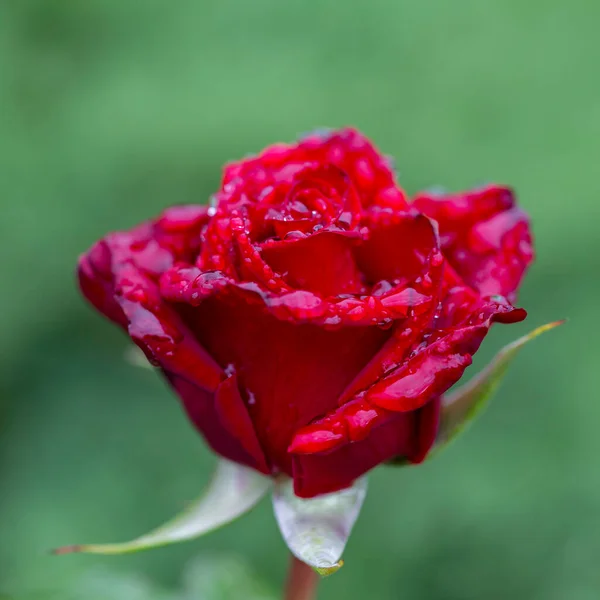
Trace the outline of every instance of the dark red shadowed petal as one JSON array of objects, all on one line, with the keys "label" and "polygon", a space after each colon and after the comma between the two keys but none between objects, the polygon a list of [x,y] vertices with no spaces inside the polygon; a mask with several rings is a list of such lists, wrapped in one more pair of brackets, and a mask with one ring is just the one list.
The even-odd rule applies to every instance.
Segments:
[{"label": "dark red shadowed petal", "polygon": [[345,443],[333,451],[319,454],[294,454],[292,462],[295,494],[300,497],[309,498],[320,494],[334,492],[350,486],[359,477],[376,466],[397,456],[405,456],[412,446],[415,433],[416,413],[406,413],[394,415],[372,431],[364,440],[352,443]]},{"label": "dark red shadowed petal", "polygon": [[231,286],[206,299],[198,308],[182,304],[175,305],[185,323],[222,367],[234,366],[240,386],[253,401],[247,406],[261,444],[275,468],[291,473],[290,459],[287,449],[293,435],[299,427],[334,409],[339,396],[354,374],[364,366],[390,334],[375,327],[354,327],[331,331],[310,323],[288,323],[271,314],[258,294],[235,286]]},{"label": "dark red shadowed petal", "polygon": [[366,391],[365,397],[370,403],[379,407],[398,412],[412,411],[425,405],[432,397],[440,396],[460,379],[464,371],[472,362],[472,356],[478,349],[493,322],[514,322],[525,318],[526,312],[508,305],[490,300],[479,305],[476,312],[458,326],[437,330],[425,334],[423,342],[403,364],[391,372]]},{"label": "dark red shadowed petal", "polygon": [[115,297],[128,321],[128,333],[135,343],[143,350],[150,360],[165,370],[183,377],[205,389],[214,390],[222,379],[222,370],[200,345],[175,312],[162,301],[156,284],[141,274],[133,264],[129,263],[119,266],[115,271]]},{"label": "dark red shadowed petal", "polygon": [[[223,371],[201,346],[173,309],[163,301],[154,277],[163,269],[168,269],[173,261],[167,249],[147,237],[152,228],[143,225],[128,233],[113,234],[93,247],[80,261],[80,282],[85,295],[101,312],[128,330],[130,336],[154,363],[160,366],[166,378],[178,393],[191,419],[202,432],[215,451],[230,459],[250,466],[264,473],[270,472],[243,401],[240,396],[235,375],[226,378]],[[195,227],[198,221],[179,223],[182,228]]]},{"label": "dark red shadowed petal", "polygon": [[[176,313],[163,301],[154,278],[161,268],[168,268],[173,260],[165,260],[164,254],[166,250],[149,242],[146,237],[150,229],[146,224],[130,232],[112,234],[91,249],[80,261],[80,285],[85,296],[106,316],[127,329],[131,338],[145,353],[151,361],[168,371],[182,376],[206,390],[215,390],[223,377],[223,372],[189,332]],[[155,250],[154,256],[148,252],[148,247]]]},{"label": "dark red shadowed petal", "polygon": [[[294,474],[300,478],[295,484],[298,494],[305,496],[334,490],[327,481],[329,477],[334,482],[344,480],[348,485],[367,470],[361,470],[369,461],[360,457],[363,451],[355,447],[367,442],[367,455],[375,458],[372,466],[395,457],[404,457],[413,462],[422,462],[433,443],[438,428],[440,396],[460,378],[494,321],[510,322],[524,319],[525,313],[520,309],[516,309],[504,301],[481,301],[469,307],[474,311],[458,325],[442,329],[421,330],[422,342],[399,366],[383,374],[379,380],[371,380],[369,387],[323,417],[298,430],[288,449],[294,457]],[[395,431],[396,416],[413,419],[411,433],[400,440],[396,438],[387,442],[380,432]],[[356,380],[365,383],[361,375],[377,372],[387,355],[381,352],[372,360],[373,368],[367,366],[347,390],[356,390]],[[449,303],[446,313],[442,310],[436,317],[436,324],[444,321],[449,324],[455,314],[455,299]],[[393,336],[383,348],[393,355]],[[335,477],[329,470],[335,468],[339,473]],[[354,462],[345,463],[349,456]],[[397,450],[402,441],[402,451]]]},{"label": "dark red shadowed petal", "polygon": [[[350,486],[359,477],[378,465],[393,459],[405,459],[417,464],[423,460],[433,445],[438,429],[441,398],[434,398],[420,410],[407,413],[395,413],[374,407],[369,407],[368,403],[358,401],[354,407],[337,409],[336,414],[344,413],[344,424],[339,429],[345,428],[348,433],[345,442],[334,447],[329,445],[329,451],[307,453],[298,451],[293,454],[292,463],[293,467],[294,489],[297,496],[309,498],[319,494],[334,492]],[[334,418],[326,417],[323,421]],[[326,428],[321,435],[326,435]],[[308,434],[310,428],[306,428]]]},{"label": "dark red shadowed petal", "polygon": [[243,412],[232,420],[230,412],[242,400],[235,397],[236,392],[231,378],[224,380],[216,390],[216,394],[202,389],[183,378],[165,371],[165,376],[178,395],[182,402],[189,419],[202,434],[212,449],[217,453],[231,460],[248,466],[264,473],[268,473],[263,453],[244,420]]},{"label": "dark red shadowed petal", "polygon": [[127,320],[123,312],[114,297],[114,286],[111,268],[112,260],[111,253],[105,241],[101,240],[95,244],[88,252],[80,257],[78,267],[78,280],[82,293],[94,307],[112,321],[126,328]]},{"label": "dark red shadowed petal", "polygon": [[357,268],[353,256],[353,248],[357,240],[335,232],[324,231],[297,240],[271,241],[263,243],[261,249],[262,259],[293,288],[316,292],[324,296],[353,293],[359,294],[365,292],[365,287],[361,279],[361,274]]},{"label": "dark red shadowed petal", "polygon": [[484,296],[503,295],[512,301],[524,274],[533,257],[532,243],[527,214],[516,207],[512,191],[508,187],[490,186],[479,190],[448,196],[417,195],[412,205],[439,223],[443,252],[462,279]]},{"label": "dark red shadowed petal", "polygon": [[388,159],[382,156],[370,141],[355,130],[350,128],[337,131],[316,132],[305,137],[295,144],[279,144],[269,147],[256,157],[229,164],[224,170],[223,186],[242,179],[248,188],[257,190],[273,184],[278,178],[278,173],[295,165],[310,162],[322,164],[330,163],[343,170],[348,176],[358,191],[364,207],[375,205],[391,207],[397,210],[404,210],[407,206],[405,194],[398,186]]},{"label": "dark red shadowed petal", "polygon": [[246,405],[240,394],[237,378],[235,373],[220,384],[215,395],[215,404],[217,413],[226,430],[235,437],[246,451],[255,461],[252,466],[265,474],[269,474],[270,470],[259,442]]},{"label": "dark red shadowed petal", "polygon": [[416,412],[417,419],[415,444],[411,452],[405,456],[411,463],[419,463],[424,460],[435,442],[439,429],[442,400],[440,396],[431,400]]}]

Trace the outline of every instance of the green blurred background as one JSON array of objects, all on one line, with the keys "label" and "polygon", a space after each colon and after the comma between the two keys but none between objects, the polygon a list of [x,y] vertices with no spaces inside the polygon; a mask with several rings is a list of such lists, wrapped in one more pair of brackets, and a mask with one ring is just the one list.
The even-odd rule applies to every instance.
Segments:
[{"label": "green blurred background", "polygon": [[[187,423],[176,401],[155,374],[128,365],[122,358],[128,341],[84,304],[75,287],[73,271],[77,255],[108,230],[128,227],[174,203],[204,202],[218,185],[222,163],[319,126],[356,125],[396,159],[402,184],[410,192],[440,184],[454,191],[491,180],[513,184],[534,222],[538,255],[519,300],[530,313],[526,324],[493,330],[476,361],[478,367],[507,341],[549,320],[570,316],[569,324],[526,347],[487,414],[444,455],[418,469],[375,471],[370,493],[346,553],[346,568],[322,584],[322,598],[452,600],[586,600],[600,597],[600,500],[598,374],[599,345],[593,340],[599,299],[600,237],[598,233],[600,98],[598,25],[600,4],[595,0],[52,0],[0,0],[0,246],[3,289],[0,298],[0,591],[2,599],[117,600],[180,598],[251,598],[245,576],[276,590],[283,580],[287,556],[267,502],[232,526],[196,542],[128,557],[47,556],[47,549],[64,543],[125,540],[162,522],[194,498],[206,482],[214,460]],[[239,589],[208,593],[186,585],[186,573],[195,563]],[[92,593],[89,580],[108,586]]]}]

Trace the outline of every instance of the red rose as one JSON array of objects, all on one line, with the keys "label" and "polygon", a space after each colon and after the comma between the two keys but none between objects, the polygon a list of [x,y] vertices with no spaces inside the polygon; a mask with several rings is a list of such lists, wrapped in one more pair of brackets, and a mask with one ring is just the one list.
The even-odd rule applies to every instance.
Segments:
[{"label": "red rose", "polygon": [[525,311],[511,306],[516,290],[533,255],[528,222],[508,187],[492,186],[448,197],[422,193],[410,203],[396,182],[391,165],[368,140],[352,129],[311,135],[293,145],[274,145],[258,156],[228,165],[212,206],[193,205],[170,208],[158,218],[126,232],[112,233],[98,243],[79,261],[81,290],[96,308],[124,328],[180,396],[191,420],[218,454],[267,474],[285,473],[293,477],[296,494],[304,498],[341,489],[378,464],[399,457],[418,463],[425,457],[436,437],[440,397],[460,378],[493,322],[516,322],[525,318]]}]

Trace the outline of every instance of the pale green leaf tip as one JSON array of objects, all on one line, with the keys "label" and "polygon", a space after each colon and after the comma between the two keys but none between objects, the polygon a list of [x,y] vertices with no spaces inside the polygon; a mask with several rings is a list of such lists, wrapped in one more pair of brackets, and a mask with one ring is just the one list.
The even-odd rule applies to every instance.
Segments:
[{"label": "pale green leaf tip", "polygon": [[525,340],[528,341],[536,337],[545,332],[555,328],[566,323],[568,319],[562,319],[542,325],[535,329],[527,335],[525,336]]},{"label": "pale green leaf tip", "polygon": [[125,544],[121,545],[118,544],[114,545],[109,544],[101,545],[89,545],[79,544],[60,547],[51,551],[52,554],[57,555],[73,554],[78,553],[104,555],[112,555],[133,553],[141,551],[145,549],[143,546],[129,547]]},{"label": "pale green leaf tip", "polygon": [[51,554],[55,555],[78,554],[109,555],[124,555],[137,553],[152,549],[155,549],[187,540],[173,541],[169,541],[155,542],[146,546],[139,544],[136,540],[132,542],[128,542],[111,544],[80,544],[64,546],[51,550]]},{"label": "pale green leaf tip", "polygon": [[327,577],[335,573],[344,565],[344,561],[340,559],[338,562],[328,567],[313,567],[314,571],[322,577]]}]

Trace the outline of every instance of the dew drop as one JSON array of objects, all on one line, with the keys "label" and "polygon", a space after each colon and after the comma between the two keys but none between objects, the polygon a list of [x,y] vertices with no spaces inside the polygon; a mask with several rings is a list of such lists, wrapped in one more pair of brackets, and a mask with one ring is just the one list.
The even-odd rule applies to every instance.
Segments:
[{"label": "dew drop", "polygon": [[431,258],[431,262],[432,266],[437,267],[441,265],[443,263],[444,259],[443,255],[440,253],[435,253]]},{"label": "dew drop", "polygon": [[374,296],[381,296],[392,290],[393,288],[392,284],[388,281],[384,280],[380,280],[372,287],[371,294]]},{"label": "dew drop", "polygon": [[389,318],[385,318],[377,323],[378,327],[383,330],[387,330],[391,328],[393,324],[393,319]]},{"label": "dew drop", "polygon": [[213,195],[213,196],[210,197],[209,204],[209,208],[207,209],[207,213],[209,217],[213,217],[217,212],[218,201],[217,197]]},{"label": "dew drop", "polygon": [[425,289],[429,289],[433,286],[431,278],[428,274],[423,275],[422,286]]}]

